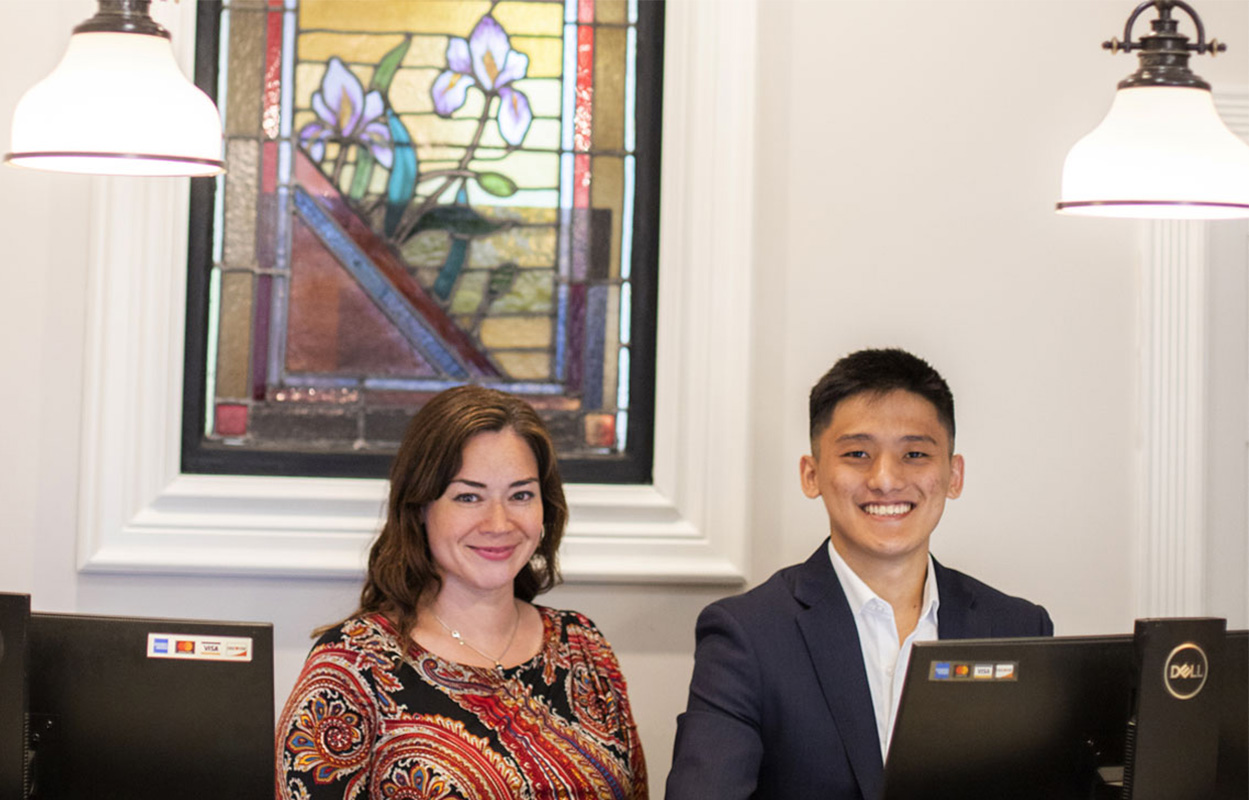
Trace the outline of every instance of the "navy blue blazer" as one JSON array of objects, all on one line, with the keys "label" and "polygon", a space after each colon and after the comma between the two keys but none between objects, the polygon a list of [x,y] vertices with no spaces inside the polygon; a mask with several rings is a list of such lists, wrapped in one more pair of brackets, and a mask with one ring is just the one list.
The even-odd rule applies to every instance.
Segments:
[{"label": "navy blue blazer", "polygon": [[[883,763],[873,707],[854,617],[827,554],[827,539],[806,562],[783,569],[755,590],[715,602],[703,610],[697,622],[695,663],[687,709],[678,719],[673,764],[666,785],[666,800],[757,798],[840,800],[876,800],[883,788]],[[939,596],[938,629],[940,639],[1050,636],[1054,628],[1045,608],[1011,596],[934,562]]]}]

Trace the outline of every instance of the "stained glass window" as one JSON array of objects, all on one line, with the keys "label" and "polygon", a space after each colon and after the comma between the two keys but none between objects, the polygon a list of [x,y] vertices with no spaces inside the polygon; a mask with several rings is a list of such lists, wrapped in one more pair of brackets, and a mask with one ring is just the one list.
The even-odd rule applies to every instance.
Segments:
[{"label": "stained glass window", "polygon": [[650,482],[657,235],[662,3],[621,0],[232,0],[200,5],[197,78],[217,99],[225,123],[227,174],[193,182],[183,462],[184,471],[345,476],[384,475],[409,417],[434,392],[469,381],[524,395],[552,427],[566,479],[588,482]]}]

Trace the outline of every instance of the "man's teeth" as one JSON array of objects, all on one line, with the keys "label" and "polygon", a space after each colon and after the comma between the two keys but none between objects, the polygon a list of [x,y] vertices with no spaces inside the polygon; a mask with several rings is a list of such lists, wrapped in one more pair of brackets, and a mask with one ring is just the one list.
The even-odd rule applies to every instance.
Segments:
[{"label": "man's teeth", "polygon": [[911,510],[914,504],[909,503],[896,503],[894,504],[868,504],[864,506],[864,510],[871,515],[882,516],[895,516],[905,514]]}]

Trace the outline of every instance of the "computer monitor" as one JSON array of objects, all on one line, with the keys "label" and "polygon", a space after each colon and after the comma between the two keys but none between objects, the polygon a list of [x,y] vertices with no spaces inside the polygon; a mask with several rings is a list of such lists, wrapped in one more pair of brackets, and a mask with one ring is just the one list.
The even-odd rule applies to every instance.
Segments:
[{"label": "computer monitor", "polygon": [[[1128,722],[1133,710],[1137,658],[1132,635],[920,642],[912,651],[886,766],[883,800],[965,798],[1011,798],[1015,800],[1088,800],[1121,796],[1121,789],[1113,784],[1123,773]],[[1209,690],[1221,693],[1217,800],[1249,797],[1245,768],[1249,757],[1249,707],[1245,706],[1249,680],[1249,632],[1237,631],[1226,634],[1222,665]]]},{"label": "computer monitor", "polygon": [[33,613],[29,615],[25,659],[28,695],[28,798],[35,800],[164,800],[175,797],[181,800],[269,800],[274,792],[272,628],[269,624]]},{"label": "computer monitor", "polygon": [[0,800],[23,800],[26,788],[25,765],[27,698],[26,673],[26,634],[30,610],[30,597],[26,595],[0,593]]}]

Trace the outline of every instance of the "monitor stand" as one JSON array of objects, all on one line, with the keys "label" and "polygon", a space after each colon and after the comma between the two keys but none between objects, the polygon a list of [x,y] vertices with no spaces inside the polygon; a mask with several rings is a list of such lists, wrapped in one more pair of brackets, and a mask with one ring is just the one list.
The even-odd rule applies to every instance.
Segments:
[{"label": "monitor stand", "polygon": [[1124,800],[1207,800],[1214,795],[1219,743],[1220,681],[1209,681],[1222,665],[1226,620],[1211,618],[1137,619],[1135,630],[1136,683],[1125,748]]}]

